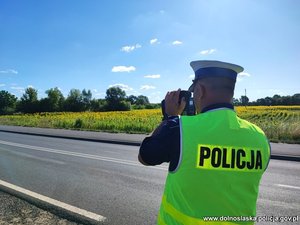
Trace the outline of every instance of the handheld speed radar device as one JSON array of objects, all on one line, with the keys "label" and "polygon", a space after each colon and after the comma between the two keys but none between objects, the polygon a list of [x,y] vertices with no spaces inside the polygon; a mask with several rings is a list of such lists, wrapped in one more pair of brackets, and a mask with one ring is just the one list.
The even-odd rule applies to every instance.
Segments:
[{"label": "handheld speed radar device", "polygon": [[[195,108],[194,104],[193,99],[191,96],[191,92],[187,91],[180,91],[179,100],[178,104],[180,104],[183,97],[184,97],[185,101],[186,101],[186,105],[184,110],[182,114],[180,115],[186,115],[188,116],[195,115]],[[168,116],[165,111],[165,101],[164,99],[161,103],[162,109],[163,119],[167,119],[168,117]]]}]

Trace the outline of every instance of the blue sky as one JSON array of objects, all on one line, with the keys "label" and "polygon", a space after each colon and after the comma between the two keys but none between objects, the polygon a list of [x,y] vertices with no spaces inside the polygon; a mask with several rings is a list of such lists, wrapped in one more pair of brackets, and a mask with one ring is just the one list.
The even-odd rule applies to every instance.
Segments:
[{"label": "blue sky", "polygon": [[142,0],[115,1],[101,0],[39,0],[0,0],[0,89],[8,91],[20,97],[26,87],[31,86],[38,89],[40,98],[45,96],[45,90],[58,86],[66,97],[71,88],[90,89],[94,98],[104,98],[106,89],[114,85],[122,87],[128,95],[147,95],[151,102],[161,102],[167,91],[179,88],[187,89],[191,83],[193,71],[188,63],[194,60],[209,59],[225,61],[241,65],[246,69],[239,77],[236,86],[235,97],[239,98],[247,88],[247,95],[251,100],[276,94],[285,95],[292,95],[300,92],[300,12],[300,1],[292,0],[187,0],[183,1],[169,0],[164,1],[154,0],[150,1]]}]

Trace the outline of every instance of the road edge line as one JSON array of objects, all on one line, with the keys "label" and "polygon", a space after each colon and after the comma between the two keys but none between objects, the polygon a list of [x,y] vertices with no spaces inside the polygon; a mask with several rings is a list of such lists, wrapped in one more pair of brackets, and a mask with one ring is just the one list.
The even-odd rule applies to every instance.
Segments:
[{"label": "road edge line", "polygon": [[113,140],[92,138],[88,138],[72,136],[66,136],[50,134],[34,133],[22,131],[16,131],[0,129],[0,132],[12,133],[28,135],[40,136],[45,137],[49,137],[66,139],[77,140],[95,142],[106,143],[111,144],[115,144],[133,146],[140,146],[141,144],[141,142],[134,142],[118,140]]},{"label": "road edge line", "polygon": [[97,225],[102,224],[107,220],[104,216],[85,210],[51,198],[31,191],[13,184],[7,182],[0,179],[0,190],[7,193],[24,200],[40,208],[50,212],[56,215],[69,220],[72,221],[84,224],[93,225]]},{"label": "road edge line", "polygon": [[270,158],[273,159],[278,160],[291,161],[300,162],[300,157],[296,156],[282,155],[273,155],[271,154]]}]

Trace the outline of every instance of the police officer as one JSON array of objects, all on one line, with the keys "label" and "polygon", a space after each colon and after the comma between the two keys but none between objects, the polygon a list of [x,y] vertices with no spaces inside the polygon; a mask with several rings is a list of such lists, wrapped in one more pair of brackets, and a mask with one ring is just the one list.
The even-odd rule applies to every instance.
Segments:
[{"label": "police officer", "polygon": [[189,91],[193,92],[194,102],[197,114],[193,116],[181,116],[186,103],[184,99],[179,100],[180,89],[176,91],[168,92],[165,98],[165,108],[168,118],[161,123],[151,136],[144,139],[139,152],[139,161],[145,165],[157,165],[169,161],[169,169],[158,217],[158,225],[187,225],[206,224],[213,218],[217,222],[209,222],[215,224],[252,224],[256,213],[256,205],[260,180],[268,164],[270,156],[270,145],[263,131],[255,125],[238,117],[232,105],[232,101],[237,74],[243,71],[242,67],[233,64],[217,61],[200,60],[191,62],[191,66],[196,74]]}]

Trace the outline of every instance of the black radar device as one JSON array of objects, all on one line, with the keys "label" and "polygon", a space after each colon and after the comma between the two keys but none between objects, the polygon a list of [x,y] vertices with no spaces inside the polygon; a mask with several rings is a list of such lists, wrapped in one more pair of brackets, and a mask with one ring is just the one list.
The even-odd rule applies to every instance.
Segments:
[{"label": "black radar device", "polygon": [[[185,99],[186,103],[185,109],[181,115],[186,115],[188,116],[195,115],[195,108],[194,104],[193,99],[191,96],[191,92],[183,90],[184,91],[180,91],[179,99],[178,104],[180,104],[183,97]],[[165,111],[165,101],[164,99],[161,103],[162,108],[163,120],[164,120],[168,118],[168,116]]]}]

